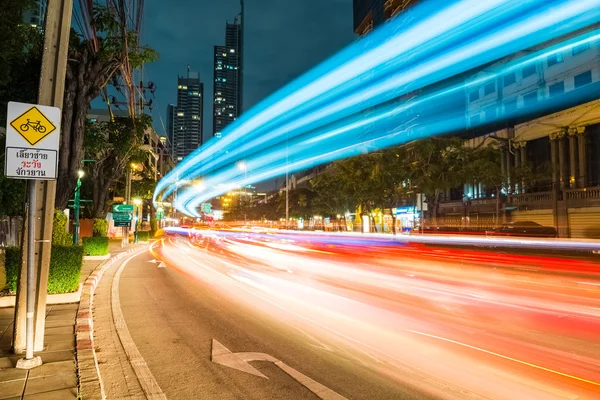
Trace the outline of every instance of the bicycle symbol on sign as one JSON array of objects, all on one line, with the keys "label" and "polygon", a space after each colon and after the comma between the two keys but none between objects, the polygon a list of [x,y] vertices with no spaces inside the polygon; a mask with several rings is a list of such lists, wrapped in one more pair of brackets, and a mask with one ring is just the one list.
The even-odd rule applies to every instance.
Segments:
[{"label": "bicycle symbol on sign", "polygon": [[20,130],[24,132],[28,131],[30,127],[35,131],[36,131],[42,134],[46,132],[46,127],[41,124],[41,121],[31,122],[30,123],[30,119],[27,119],[27,123],[25,123],[20,126]]}]

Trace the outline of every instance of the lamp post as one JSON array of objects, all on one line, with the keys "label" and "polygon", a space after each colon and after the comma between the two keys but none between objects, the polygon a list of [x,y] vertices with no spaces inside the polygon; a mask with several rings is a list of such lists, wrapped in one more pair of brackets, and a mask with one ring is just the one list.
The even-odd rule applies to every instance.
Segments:
[{"label": "lamp post", "polygon": [[[244,180],[246,180],[247,176],[247,171],[248,167],[246,163],[247,162],[242,161],[237,164],[239,169],[242,169],[240,170],[244,171]],[[245,225],[247,222],[247,216],[245,210],[244,212],[244,219]],[[246,188],[246,184],[244,184],[244,195],[245,197],[247,193]],[[240,194],[240,205],[242,205],[241,199],[242,199],[241,195],[241,191]]]},{"label": "lamp post", "polygon": [[84,175],[84,171],[79,169],[78,174],[78,178],[75,192],[74,203],[74,221],[73,225],[74,229],[73,238],[73,244],[78,246],[79,242],[79,234],[80,224],[79,220],[80,208],[80,199],[81,179]]},{"label": "lamp post", "polygon": [[139,240],[138,235],[139,224],[140,216],[140,210],[142,202],[140,199],[134,199],[133,201],[136,206],[136,219],[135,224],[134,239],[134,243],[137,244]]}]

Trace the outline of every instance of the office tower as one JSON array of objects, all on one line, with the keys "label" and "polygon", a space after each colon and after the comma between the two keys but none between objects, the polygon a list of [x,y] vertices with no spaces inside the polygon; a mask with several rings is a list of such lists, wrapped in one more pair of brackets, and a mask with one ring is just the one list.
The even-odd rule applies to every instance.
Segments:
[{"label": "office tower", "polygon": [[173,127],[173,155],[175,162],[179,162],[203,144],[203,92],[204,86],[200,81],[198,72],[190,72],[188,66],[188,73],[187,78],[178,77],[177,98]]},{"label": "office tower", "polygon": [[407,8],[415,4],[420,0],[353,0],[353,22],[354,32],[362,37],[387,20],[392,18],[399,14]]},{"label": "office tower", "polygon": [[213,104],[213,136],[220,137],[224,128],[238,118],[242,111],[242,85],[243,47],[242,43],[243,37],[243,33],[242,22],[243,16],[241,13],[235,20],[233,24],[227,23],[226,28],[225,46],[214,46],[214,81]]},{"label": "office tower", "polygon": [[165,135],[167,140],[166,142],[166,146],[171,155],[173,154],[173,150],[174,146],[173,147],[174,133],[174,123],[176,110],[176,106],[173,104],[168,104],[167,108],[166,123],[166,130]]},{"label": "office tower", "polygon": [[43,28],[45,20],[47,5],[48,0],[34,0],[31,9],[27,10],[24,14],[23,18],[25,24],[29,24],[36,27]]}]

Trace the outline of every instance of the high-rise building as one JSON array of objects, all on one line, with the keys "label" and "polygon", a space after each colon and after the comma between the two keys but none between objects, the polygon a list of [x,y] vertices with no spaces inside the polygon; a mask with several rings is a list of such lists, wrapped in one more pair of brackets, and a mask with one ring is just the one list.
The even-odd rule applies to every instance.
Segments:
[{"label": "high-rise building", "polygon": [[224,128],[229,124],[238,118],[242,111],[242,85],[243,45],[242,46],[243,35],[242,20],[243,16],[241,13],[235,20],[233,24],[227,23],[226,28],[225,46],[214,46],[214,82],[213,105],[213,136],[220,137]]},{"label": "high-rise building", "polygon": [[166,125],[166,130],[165,134],[166,138],[166,147],[172,156],[174,145],[173,147],[174,133],[174,123],[176,110],[176,106],[174,104],[170,104],[167,106]]},{"label": "high-rise building", "polygon": [[24,23],[29,24],[33,26],[43,28],[45,20],[47,5],[48,0],[34,0],[31,9],[27,10],[24,14]]},{"label": "high-rise building", "polygon": [[417,3],[420,0],[353,0],[354,32],[361,36],[365,35],[378,26],[387,20],[392,18],[399,14],[407,8]]},{"label": "high-rise building", "polygon": [[177,104],[175,111],[173,126],[173,155],[175,162],[179,162],[203,144],[203,94],[204,86],[200,81],[198,72],[190,72],[188,68],[188,74],[187,78],[179,77],[177,91]]}]

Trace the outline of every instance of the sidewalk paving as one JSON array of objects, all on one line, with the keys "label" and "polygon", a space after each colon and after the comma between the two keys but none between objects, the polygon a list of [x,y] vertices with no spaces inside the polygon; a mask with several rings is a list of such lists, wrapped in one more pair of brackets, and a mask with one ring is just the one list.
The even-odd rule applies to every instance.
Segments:
[{"label": "sidewalk paving", "polygon": [[[44,345],[46,350],[34,354],[40,356],[43,362],[42,366],[28,371],[15,368],[16,362],[24,355],[16,355],[10,352],[13,332],[14,314],[14,307],[0,308],[0,400],[9,399],[16,399],[33,400],[37,399],[52,400],[78,399],[77,372],[75,354],[75,324],[79,307],[79,302],[74,304],[48,305],[46,309],[46,327]],[[84,261],[80,279],[82,285],[89,276],[103,261]],[[119,241],[111,240],[109,247],[112,256],[129,249],[121,249]]]}]

